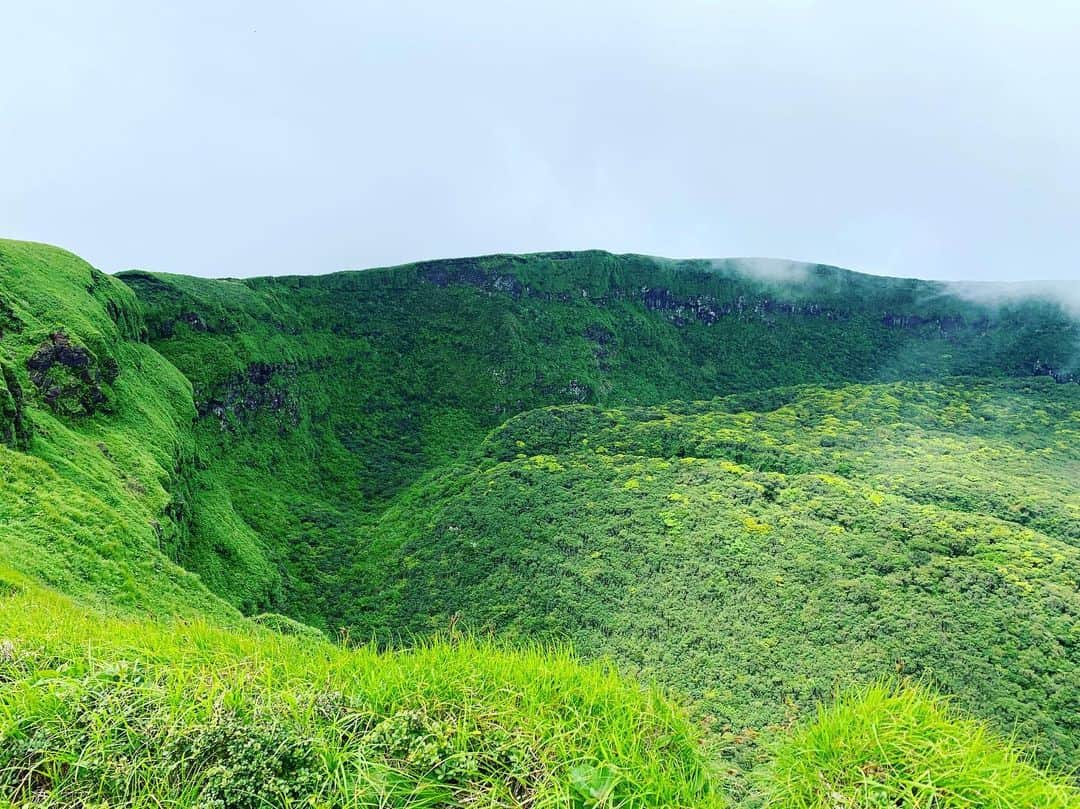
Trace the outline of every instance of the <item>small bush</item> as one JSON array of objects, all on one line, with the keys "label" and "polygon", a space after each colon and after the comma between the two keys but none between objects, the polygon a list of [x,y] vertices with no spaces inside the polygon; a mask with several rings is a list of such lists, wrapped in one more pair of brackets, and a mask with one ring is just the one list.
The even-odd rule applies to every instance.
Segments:
[{"label": "small bush", "polygon": [[277,613],[262,613],[249,618],[253,623],[284,635],[324,641],[328,639],[326,635],[316,628]]},{"label": "small bush", "polygon": [[307,801],[314,798],[320,787],[319,763],[314,753],[311,740],[280,724],[266,718],[244,717],[234,713],[226,713],[214,717],[209,723],[181,728],[170,735],[163,748],[163,759],[171,764],[173,775],[182,783],[192,780],[202,784],[199,794],[199,806],[209,809],[262,809]]}]

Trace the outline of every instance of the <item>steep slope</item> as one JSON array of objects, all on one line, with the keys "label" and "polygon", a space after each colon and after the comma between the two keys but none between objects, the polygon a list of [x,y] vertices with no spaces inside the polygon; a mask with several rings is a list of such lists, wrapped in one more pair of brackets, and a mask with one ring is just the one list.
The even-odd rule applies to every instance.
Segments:
[{"label": "steep slope", "polygon": [[[935,378],[949,374],[1049,375],[1068,380],[1077,359],[1079,325],[1054,303],[1028,299],[993,307],[958,297],[942,284],[872,277],[829,267],[761,262],[683,262],[590,252],[464,259],[315,277],[212,281],[137,272],[121,275],[145,303],[152,344],[193,381],[200,451],[245,523],[269,543],[268,557],[284,574],[284,586],[275,608],[329,628],[347,621],[341,609],[358,595],[343,572],[363,553],[372,522],[395,493],[429,469],[467,455],[489,430],[516,413],[555,403],[650,404],[803,383]],[[187,553],[184,564],[200,572],[213,566],[219,592],[230,592],[229,565]],[[250,587],[257,581],[246,567],[233,570]],[[195,531],[191,549],[213,547]],[[261,586],[270,599],[277,585],[268,579]]]},{"label": "steep slope", "polygon": [[209,591],[201,579],[174,563],[187,531],[183,467],[191,463],[196,449],[189,430],[194,415],[189,382],[146,343],[141,310],[130,289],[69,253],[41,245],[0,240],[0,438],[0,565],[104,606],[137,606],[164,614],[200,613],[239,617],[235,611]]}]

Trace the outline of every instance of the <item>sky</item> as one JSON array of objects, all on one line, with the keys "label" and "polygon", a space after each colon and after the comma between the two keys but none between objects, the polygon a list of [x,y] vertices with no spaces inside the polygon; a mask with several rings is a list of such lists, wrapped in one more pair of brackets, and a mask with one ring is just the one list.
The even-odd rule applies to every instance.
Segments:
[{"label": "sky", "polygon": [[594,248],[677,257],[767,256],[834,264],[871,273],[962,280],[1080,279],[1080,3],[1049,0],[770,1],[639,0],[259,2],[39,1],[4,4],[0,73],[0,236],[60,244],[107,271],[138,268],[212,276],[319,273],[449,256]]}]

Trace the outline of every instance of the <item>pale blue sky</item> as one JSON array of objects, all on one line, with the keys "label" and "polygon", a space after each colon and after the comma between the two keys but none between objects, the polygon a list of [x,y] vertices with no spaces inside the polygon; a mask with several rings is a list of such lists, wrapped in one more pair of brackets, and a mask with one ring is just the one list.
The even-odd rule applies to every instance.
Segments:
[{"label": "pale blue sky", "polygon": [[393,2],[59,2],[5,3],[0,68],[0,235],[62,244],[109,271],[132,267],[210,275],[325,272],[444,256],[580,248],[700,257],[763,255],[832,263],[869,272],[960,279],[1080,278],[1080,4],[1065,2],[665,1]]}]

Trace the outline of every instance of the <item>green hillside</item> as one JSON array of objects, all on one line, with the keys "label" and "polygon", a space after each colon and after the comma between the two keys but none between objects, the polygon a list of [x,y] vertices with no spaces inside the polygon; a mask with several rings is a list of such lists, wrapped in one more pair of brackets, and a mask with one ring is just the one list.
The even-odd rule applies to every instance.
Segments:
[{"label": "green hillside", "polygon": [[0,390],[0,478],[2,482],[0,563],[102,607],[138,607],[164,615],[211,614],[227,618],[239,615],[211,593],[201,579],[172,561],[186,531],[183,470],[197,451],[190,427],[194,415],[189,381],[146,343],[141,308],[128,288],[67,252],[39,245],[0,241],[0,367],[4,383]]},{"label": "green hillside", "polygon": [[368,583],[350,618],[366,632],[424,632],[460,615],[463,623],[513,637],[568,637],[585,656],[612,656],[627,670],[693,696],[693,703],[733,744],[729,753],[742,764],[755,734],[800,716],[837,686],[898,673],[922,678],[1063,766],[1080,760],[1080,591],[1080,388],[1042,379],[993,382],[965,379],[944,383],[900,383],[788,389],[698,403],[609,410],[580,406],[535,410],[505,422],[468,462],[427,479],[397,499],[371,533],[376,546],[348,579]]},{"label": "green hillside", "polygon": [[830,267],[758,261],[684,262],[594,252],[462,259],[324,276],[215,281],[134,271],[111,278],[57,247],[0,240],[0,805],[64,807],[713,807],[1078,807],[1074,768],[1080,755],[1080,457],[1080,325],[1054,301],[1004,296],[1005,304],[981,304],[941,284],[866,276]]},{"label": "green hillside", "polygon": [[[595,252],[461,259],[326,276],[217,281],[138,273],[120,275],[144,303],[151,344],[191,380],[200,417],[195,428],[201,452],[241,518],[269,546],[270,561],[285,577],[280,583],[219,537],[201,536],[197,526],[179,559],[242,607],[253,599],[321,626],[339,627],[353,592],[340,574],[363,550],[373,522],[396,493],[426,472],[467,456],[488,432],[515,414],[553,404],[658,404],[796,384],[934,378],[953,375],[1024,376],[1053,373],[1065,380],[1079,358],[1080,326],[1055,304],[1031,299],[994,309],[951,296],[944,284],[877,278],[824,266],[781,265],[783,272],[735,262],[677,262]],[[226,550],[215,559],[205,553],[216,544]]]}]

